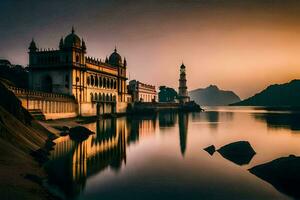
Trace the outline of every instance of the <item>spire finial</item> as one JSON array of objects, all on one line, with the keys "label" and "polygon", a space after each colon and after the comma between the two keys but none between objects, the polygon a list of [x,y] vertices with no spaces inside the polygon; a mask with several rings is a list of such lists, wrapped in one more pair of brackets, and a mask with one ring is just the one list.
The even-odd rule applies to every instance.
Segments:
[{"label": "spire finial", "polygon": [[117,52],[117,46],[115,45],[114,53],[115,52]]},{"label": "spire finial", "polygon": [[72,26],[72,32],[71,30],[72,34],[74,34],[75,30],[74,31],[74,26]]}]

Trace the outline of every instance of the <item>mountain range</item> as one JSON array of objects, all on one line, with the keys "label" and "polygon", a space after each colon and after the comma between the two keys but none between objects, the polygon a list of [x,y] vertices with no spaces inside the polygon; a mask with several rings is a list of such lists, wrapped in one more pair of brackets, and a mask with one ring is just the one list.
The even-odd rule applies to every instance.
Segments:
[{"label": "mountain range", "polygon": [[215,85],[211,85],[206,88],[201,88],[193,90],[189,92],[189,96],[191,97],[191,100],[193,100],[198,104],[202,106],[220,106],[227,105],[241,101],[240,97],[233,92],[231,91],[227,91],[221,90]]},{"label": "mountain range", "polygon": [[288,83],[280,84],[275,84],[268,87],[259,93],[258,93],[251,97],[240,102],[231,104],[231,105],[238,106],[300,106],[300,80],[293,80]]}]

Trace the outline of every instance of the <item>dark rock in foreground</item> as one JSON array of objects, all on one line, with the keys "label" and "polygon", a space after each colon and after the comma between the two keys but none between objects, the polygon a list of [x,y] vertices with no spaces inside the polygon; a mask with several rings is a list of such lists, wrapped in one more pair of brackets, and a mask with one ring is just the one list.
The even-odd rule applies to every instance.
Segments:
[{"label": "dark rock in foreground", "polygon": [[209,146],[203,149],[211,155],[213,155],[214,154],[216,150],[214,145],[211,145]]},{"label": "dark rock in foreground", "polygon": [[48,161],[49,160],[48,157],[48,152],[44,149],[41,148],[37,150],[31,152],[30,155],[33,156],[34,159],[41,165]]},{"label": "dark rock in foreground", "polygon": [[70,128],[69,133],[70,138],[75,141],[80,142],[85,140],[92,134],[93,134],[95,133],[86,128],[82,126],[78,126],[76,127]]},{"label": "dark rock in foreground", "polygon": [[69,127],[65,126],[63,126],[61,130],[60,136],[64,136],[69,135],[70,131]]},{"label": "dark rock in foreground", "polygon": [[217,150],[224,158],[233,162],[238,165],[244,165],[250,163],[250,162],[255,154],[256,154],[254,150],[248,141],[240,141],[232,143],[231,143],[224,146]]},{"label": "dark rock in foreground", "polygon": [[300,184],[300,158],[293,155],[288,156],[290,157],[285,157],[279,158],[267,163],[253,167],[253,168],[249,169],[250,172],[263,180],[268,182],[272,185],[279,191],[299,200],[300,196],[300,192],[299,188]]}]

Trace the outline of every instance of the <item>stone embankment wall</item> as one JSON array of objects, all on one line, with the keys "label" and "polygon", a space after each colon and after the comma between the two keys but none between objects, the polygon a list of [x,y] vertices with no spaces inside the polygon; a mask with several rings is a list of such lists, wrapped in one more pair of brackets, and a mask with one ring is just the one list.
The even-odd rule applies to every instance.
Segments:
[{"label": "stone embankment wall", "polygon": [[67,95],[34,91],[26,89],[13,87],[9,86],[8,89],[12,91],[21,102],[23,107],[27,109],[30,112],[40,113],[44,115],[45,119],[54,119],[67,118],[76,117],[78,113],[77,112],[77,103],[74,97]]}]

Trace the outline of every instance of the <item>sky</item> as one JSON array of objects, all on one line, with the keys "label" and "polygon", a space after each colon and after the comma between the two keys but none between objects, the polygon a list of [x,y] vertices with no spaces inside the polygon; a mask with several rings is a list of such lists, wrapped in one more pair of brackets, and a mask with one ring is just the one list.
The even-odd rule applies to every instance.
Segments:
[{"label": "sky", "polygon": [[203,88],[213,84],[224,90],[231,90],[237,93],[242,99],[253,95],[271,84],[288,82],[293,79],[300,78],[300,1],[296,0],[88,0],[84,1],[70,0],[54,0],[50,1],[30,0],[25,1],[15,0],[0,0],[0,58],[9,59],[12,63],[26,66],[28,62],[28,47],[32,37],[36,41],[38,48],[58,48],[60,38],[69,34],[73,25],[77,35],[85,40],[87,47],[87,55],[103,59],[111,54],[115,46],[122,57],[126,57],[128,65],[128,77],[158,86],[165,85],[176,88],[178,87],[179,67],[183,61],[187,68],[188,90]]}]

